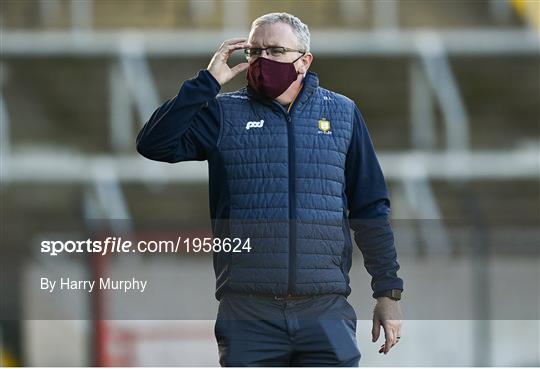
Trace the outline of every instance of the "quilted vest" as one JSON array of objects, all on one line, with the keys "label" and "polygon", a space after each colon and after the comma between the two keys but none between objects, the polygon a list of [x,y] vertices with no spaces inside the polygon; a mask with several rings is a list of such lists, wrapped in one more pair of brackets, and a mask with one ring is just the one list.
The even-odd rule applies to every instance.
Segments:
[{"label": "quilted vest", "polygon": [[296,295],[313,295],[329,293],[350,294],[348,274],[351,266],[352,245],[347,217],[347,202],[345,194],[345,161],[352,133],[354,103],[346,97],[320,87],[317,75],[308,71],[302,89],[289,113],[278,102],[258,97],[248,87],[235,92],[221,94],[217,97],[221,110],[221,129],[217,147],[218,165],[215,159],[209,165],[220,166],[220,184],[226,187],[226,195],[220,198],[222,208],[226,209],[227,216],[213,220],[214,237],[238,238],[244,241],[249,238],[250,252],[214,252],[214,268],[216,275],[216,299],[226,291],[267,294],[279,296]]}]

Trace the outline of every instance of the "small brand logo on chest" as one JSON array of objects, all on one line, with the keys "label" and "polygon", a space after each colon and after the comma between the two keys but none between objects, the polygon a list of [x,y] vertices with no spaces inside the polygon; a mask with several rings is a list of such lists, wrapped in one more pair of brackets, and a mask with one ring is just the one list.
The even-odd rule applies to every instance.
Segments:
[{"label": "small brand logo on chest", "polygon": [[262,119],[259,121],[248,121],[245,128],[248,130],[251,128],[259,128],[263,127],[264,123],[264,120]]}]

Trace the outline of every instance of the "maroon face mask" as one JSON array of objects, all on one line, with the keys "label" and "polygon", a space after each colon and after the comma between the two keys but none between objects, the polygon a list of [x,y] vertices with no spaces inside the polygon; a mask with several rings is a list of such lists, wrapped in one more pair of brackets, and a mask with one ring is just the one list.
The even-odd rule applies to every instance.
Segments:
[{"label": "maroon face mask", "polygon": [[248,85],[260,94],[264,95],[271,98],[275,98],[279,96],[288,89],[291,84],[297,79],[297,73],[294,64],[299,58],[292,62],[280,62],[261,57],[258,57],[255,61],[250,64],[248,70],[247,75]]}]

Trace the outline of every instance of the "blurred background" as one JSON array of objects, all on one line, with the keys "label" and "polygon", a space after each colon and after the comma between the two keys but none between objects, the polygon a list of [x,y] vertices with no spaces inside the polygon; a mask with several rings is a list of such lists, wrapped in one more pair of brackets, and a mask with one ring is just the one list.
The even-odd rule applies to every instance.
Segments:
[{"label": "blurred background", "polygon": [[[209,236],[207,162],[164,164],[142,159],[135,151],[135,135],[159,104],[176,95],[183,81],[205,68],[217,47],[227,38],[247,36],[252,19],[269,12],[286,11],[297,16],[310,27],[314,61],[310,69],[318,74],[322,86],[353,98],[364,115],[391,192],[393,224],[401,269],[399,275],[405,280],[403,339],[386,357],[377,353],[382,341],[371,343],[371,314],[374,302],[360,251],[354,249],[350,300],[358,314],[358,340],[364,366],[540,366],[540,4],[534,0],[402,0],[269,1],[165,0],[1,0],[0,128],[1,138],[1,269],[0,294],[2,321],[0,328],[1,364],[36,366],[123,365],[132,366],[218,366],[218,357],[213,327],[217,307],[211,254],[151,254],[92,259],[85,255],[42,256],[38,251],[42,239],[93,239],[112,232],[128,232],[140,238],[169,239],[178,236]],[[65,276],[85,278],[95,275],[147,278],[153,286],[143,297],[78,293],[51,295],[39,290],[39,278]],[[239,76],[221,90],[232,91],[246,85],[245,76]],[[238,55],[230,63],[243,61]]]}]

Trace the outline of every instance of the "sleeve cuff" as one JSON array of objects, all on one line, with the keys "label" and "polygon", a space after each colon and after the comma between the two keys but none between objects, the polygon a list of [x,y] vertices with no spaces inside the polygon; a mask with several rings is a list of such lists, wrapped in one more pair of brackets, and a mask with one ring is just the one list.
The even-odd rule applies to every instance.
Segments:
[{"label": "sleeve cuff", "polygon": [[385,290],[380,290],[373,293],[372,296],[373,298],[377,298],[385,295],[386,293],[387,292],[392,290],[395,289],[403,291],[403,288],[395,288],[391,289]]},{"label": "sleeve cuff", "polygon": [[381,281],[372,286],[373,294],[372,293],[373,298],[379,297],[379,295],[384,293],[393,289],[395,289],[403,291],[404,289],[404,283],[402,279],[398,277],[385,281]]},{"label": "sleeve cuff", "polygon": [[216,93],[217,94],[221,88],[221,86],[219,83],[211,73],[206,69],[199,71],[199,78],[205,78],[213,87]]}]

